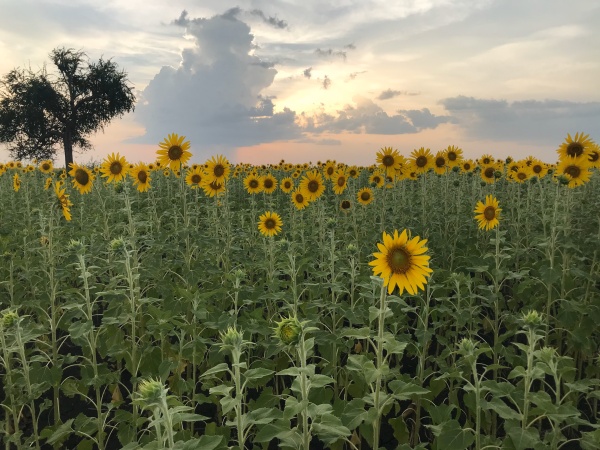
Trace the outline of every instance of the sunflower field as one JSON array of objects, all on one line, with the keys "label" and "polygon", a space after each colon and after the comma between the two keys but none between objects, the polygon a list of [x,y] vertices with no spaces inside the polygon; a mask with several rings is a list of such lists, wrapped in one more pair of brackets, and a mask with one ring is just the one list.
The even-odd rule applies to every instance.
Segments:
[{"label": "sunflower field", "polygon": [[158,147],[156,162],[133,164],[114,152],[98,165],[54,168],[52,161],[0,163],[0,440],[5,449],[304,449],[600,449],[600,148],[587,134],[577,133],[558,145],[556,165],[530,158],[498,160],[487,154],[470,161],[453,145],[436,153],[422,147],[405,156],[389,146],[374,152],[372,166],[356,167],[333,161],[301,164],[235,165],[219,154],[200,164],[189,164],[194,149],[184,136],[170,134]]}]

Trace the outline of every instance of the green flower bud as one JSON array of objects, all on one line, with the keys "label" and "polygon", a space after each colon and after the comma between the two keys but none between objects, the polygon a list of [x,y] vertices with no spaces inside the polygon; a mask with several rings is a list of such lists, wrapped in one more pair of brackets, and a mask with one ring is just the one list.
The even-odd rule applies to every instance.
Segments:
[{"label": "green flower bud", "polygon": [[359,250],[357,246],[356,245],[351,243],[352,244],[348,244],[346,248],[347,252],[352,255],[357,255]]},{"label": "green flower bud", "polygon": [[459,166],[453,166],[452,168],[452,172],[457,173],[459,172],[460,168]]},{"label": "green flower bud", "polygon": [[140,381],[138,388],[138,393],[139,395],[138,400],[145,406],[152,406],[160,404],[164,398],[166,398],[167,389],[164,387],[163,383],[157,380],[151,378],[144,380]]},{"label": "green flower bud", "polygon": [[568,177],[564,175],[561,175],[557,177],[558,182],[563,185],[567,185],[569,183],[569,179]]},{"label": "green flower bud", "polygon": [[504,174],[500,171],[495,171],[494,173],[494,177],[497,179],[502,177],[503,175]]},{"label": "green flower bud", "polygon": [[279,322],[277,322],[277,327],[274,329],[276,337],[280,340],[282,344],[287,345],[296,345],[299,341],[301,336],[302,330],[302,326],[298,320],[294,317],[290,318],[283,319]]},{"label": "green flower bud", "polygon": [[475,351],[477,347],[477,343],[476,343],[469,338],[463,338],[458,344],[458,353],[466,357],[469,356],[473,356]]},{"label": "green flower bud", "polygon": [[4,311],[0,322],[3,328],[7,329],[11,327],[18,321],[19,317],[17,313],[13,311],[7,310],[5,311]]},{"label": "green flower bud", "polygon": [[124,188],[124,186],[122,182],[117,182],[114,184],[114,188],[115,192],[119,194],[123,192]]},{"label": "green flower bud", "polygon": [[84,250],[84,246],[82,242],[78,240],[71,239],[66,247],[70,250],[74,251],[74,252],[79,254],[83,254]]},{"label": "green flower bud", "polygon": [[123,238],[117,238],[112,240],[110,244],[110,248],[113,252],[117,253],[118,252],[125,251],[126,249],[126,244]]},{"label": "green flower bud", "polygon": [[226,347],[238,349],[241,349],[243,342],[243,334],[233,327],[229,327],[225,333],[221,333],[220,336],[222,342],[225,348]]},{"label": "green flower bud", "polygon": [[529,329],[539,328],[543,323],[542,315],[535,310],[531,310],[522,314],[522,319],[525,328],[531,328]]},{"label": "green flower bud", "polygon": [[454,180],[453,183],[454,187],[459,187],[460,185],[460,181],[458,180]]}]

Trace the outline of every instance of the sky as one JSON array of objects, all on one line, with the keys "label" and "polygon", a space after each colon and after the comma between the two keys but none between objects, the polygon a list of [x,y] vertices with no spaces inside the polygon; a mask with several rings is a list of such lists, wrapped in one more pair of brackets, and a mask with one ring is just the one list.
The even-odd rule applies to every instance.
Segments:
[{"label": "sky", "polygon": [[[17,67],[54,71],[48,56],[53,48],[64,47],[84,51],[92,61],[111,58],[127,75],[136,97],[135,110],[111,121],[110,125],[90,137],[95,149],[74,155],[77,163],[99,162],[116,151],[132,162],[154,162],[158,145],[170,132],[185,136],[191,142],[192,162],[202,162],[220,153],[235,163],[317,162],[329,159],[350,164],[371,165],[381,147],[391,147],[408,157],[415,148],[430,148],[434,154],[452,144],[462,149],[465,157],[476,158],[487,152],[499,158],[535,156],[549,163],[557,160],[556,150],[569,133],[584,132],[600,143],[600,3],[587,0],[255,0],[0,0],[0,77]],[[5,145],[0,151],[0,162],[10,159]],[[55,161],[60,165],[64,159],[60,148]]]}]

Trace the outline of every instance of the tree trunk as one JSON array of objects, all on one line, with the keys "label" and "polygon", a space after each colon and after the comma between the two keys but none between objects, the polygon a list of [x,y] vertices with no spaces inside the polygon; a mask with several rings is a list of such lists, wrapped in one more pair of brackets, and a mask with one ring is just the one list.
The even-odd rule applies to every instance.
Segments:
[{"label": "tree trunk", "polygon": [[70,130],[66,127],[63,136],[63,142],[65,158],[65,167],[67,171],[70,169],[69,164],[73,162],[73,146],[71,134]]}]

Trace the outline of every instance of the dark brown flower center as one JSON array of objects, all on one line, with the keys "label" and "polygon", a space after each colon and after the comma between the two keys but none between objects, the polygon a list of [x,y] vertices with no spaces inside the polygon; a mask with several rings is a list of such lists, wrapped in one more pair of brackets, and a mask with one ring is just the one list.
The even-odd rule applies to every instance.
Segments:
[{"label": "dark brown flower center", "polygon": [[326,171],[327,175],[331,176],[332,175],[334,171],[334,167],[330,166],[326,169]]},{"label": "dark brown flower center", "polygon": [[191,182],[194,184],[199,184],[201,181],[201,175],[197,174],[193,174],[191,177]]},{"label": "dark brown flower center", "polygon": [[353,177],[355,177],[359,174],[358,173],[356,170],[352,169],[351,171],[350,169],[349,175]]},{"label": "dark brown flower center", "polygon": [[382,164],[387,167],[391,167],[393,166],[395,162],[395,158],[391,155],[385,155],[382,159]]},{"label": "dark brown flower center", "polygon": [[223,176],[225,172],[225,168],[223,165],[219,164],[217,164],[214,168],[213,172],[216,177],[221,177]]},{"label": "dark brown flower center", "polygon": [[564,173],[568,174],[570,176],[575,179],[579,177],[581,174],[581,168],[575,165],[572,165],[567,167],[564,171]]},{"label": "dark brown flower center", "polygon": [[320,185],[318,181],[316,180],[311,180],[308,184],[308,190],[312,193],[316,193],[319,189]]},{"label": "dark brown flower center", "polygon": [[567,145],[566,153],[571,157],[576,157],[580,156],[583,152],[584,148],[582,144],[578,142],[572,142]]},{"label": "dark brown flower center", "polygon": [[361,193],[361,200],[366,201],[367,201],[371,198],[371,194],[367,191]]},{"label": "dark brown flower center", "polygon": [[600,157],[600,152],[596,151],[591,151],[593,152],[590,152],[588,160],[591,162],[597,162]]},{"label": "dark brown flower center", "polygon": [[276,226],[276,222],[273,218],[269,218],[265,220],[264,225],[268,230],[274,229]]},{"label": "dark brown flower center", "polygon": [[523,172],[519,172],[517,173],[517,177],[519,180],[523,180],[527,179],[527,174]]},{"label": "dark brown flower center", "polygon": [[252,179],[248,182],[250,188],[254,189],[258,188],[259,184],[258,180],[254,179]]},{"label": "dark brown flower center", "polygon": [[85,186],[89,183],[89,177],[88,173],[84,169],[78,168],[75,173],[75,178],[76,180],[80,185]]},{"label": "dark brown flower center", "polygon": [[486,178],[494,178],[494,175],[495,171],[493,167],[489,167],[484,170],[484,174]]},{"label": "dark brown flower center", "polygon": [[401,274],[405,273],[410,269],[411,263],[410,255],[404,248],[400,247],[396,247],[391,249],[387,256],[387,261],[388,265],[393,273],[397,274]]},{"label": "dark brown flower center", "polygon": [[291,182],[289,181],[285,181],[284,184],[284,188],[287,189],[291,188]]},{"label": "dark brown flower center", "polygon": [[140,170],[137,174],[137,179],[138,179],[140,183],[144,184],[147,182],[148,176],[147,172],[144,170]]},{"label": "dark brown flower center", "polygon": [[428,161],[427,157],[425,156],[419,156],[416,160],[416,166],[420,168],[422,168],[426,166]]},{"label": "dark brown flower center", "polygon": [[215,191],[217,191],[221,189],[222,185],[223,184],[219,183],[218,182],[213,180],[210,184],[211,189]]},{"label": "dark brown flower center", "polygon": [[457,158],[457,154],[454,152],[448,152],[447,156],[449,161],[455,161]]},{"label": "dark brown flower center", "polygon": [[341,202],[341,208],[345,210],[348,209],[350,209],[351,205],[350,201],[346,200],[345,200]]},{"label": "dark brown flower center", "polygon": [[270,178],[266,178],[264,181],[264,188],[269,189],[271,189],[274,185],[274,183],[272,179]]},{"label": "dark brown flower center", "polygon": [[379,184],[381,182],[381,178],[379,176],[375,176],[374,178],[373,176],[373,181],[375,184]]},{"label": "dark brown flower center", "polygon": [[183,154],[183,150],[180,146],[176,145],[172,146],[168,149],[168,156],[171,161],[179,161]]},{"label": "dark brown flower center", "polygon": [[445,166],[446,164],[445,158],[443,157],[437,157],[435,161],[435,163],[436,167],[441,168]]},{"label": "dark brown flower center", "polygon": [[304,196],[300,193],[296,193],[295,195],[295,199],[297,203],[303,203],[304,199]]},{"label": "dark brown flower center", "polygon": [[50,170],[50,164],[48,163],[43,163],[42,165],[42,169],[46,171]]},{"label": "dark brown flower center", "polygon": [[113,161],[110,166],[110,170],[111,174],[116,175],[120,174],[122,172],[123,168],[123,167],[119,161]]},{"label": "dark brown flower center", "polygon": [[471,165],[469,163],[465,163],[463,166],[466,171],[467,169],[467,171],[471,169]]},{"label": "dark brown flower center", "polygon": [[535,164],[534,166],[533,164],[532,171],[537,174],[538,174],[542,172],[543,168],[540,164]]},{"label": "dark brown flower center", "polygon": [[483,214],[486,220],[489,221],[493,220],[496,216],[496,210],[494,206],[487,206],[484,211]]},{"label": "dark brown flower center", "polygon": [[346,178],[343,176],[339,176],[337,180],[337,184],[339,187],[343,187],[346,183]]}]

